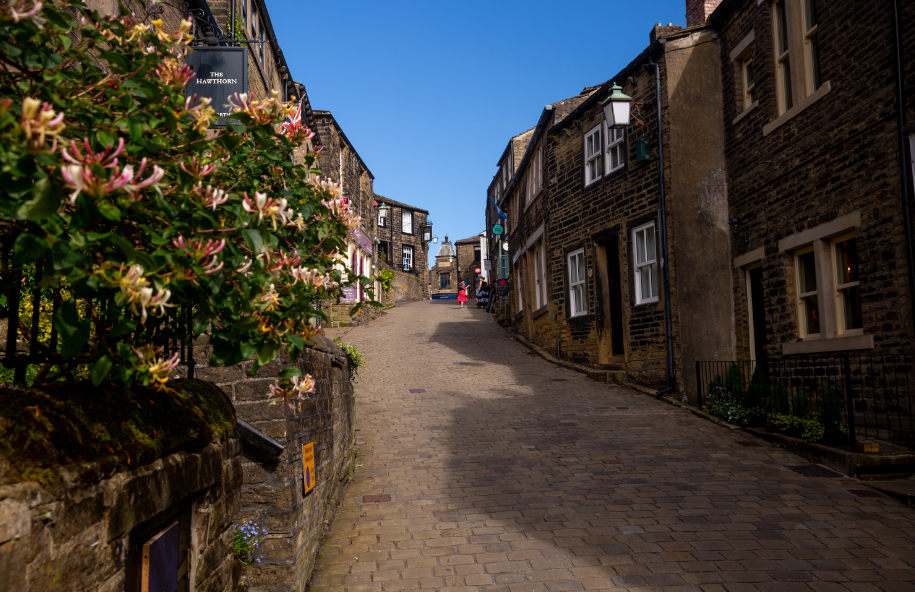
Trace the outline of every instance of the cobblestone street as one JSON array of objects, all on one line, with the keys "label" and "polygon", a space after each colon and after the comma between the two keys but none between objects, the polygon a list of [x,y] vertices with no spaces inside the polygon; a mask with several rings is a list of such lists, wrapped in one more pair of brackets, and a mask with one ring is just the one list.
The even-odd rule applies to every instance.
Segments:
[{"label": "cobblestone street", "polygon": [[[550,364],[514,340],[485,313],[474,308],[459,310],[454,301],[424,301],[396,307],[370,325],[331,332],[369,356],[357,382],[357,469],[332,522],[318,562],[311,590],[355,592],[409,590],[512,592],[587,590],[865,591],[915,590],[915,511],[875,492],[850,479],[805,477],[788,467],[810,462],[628,388],[596,383],[583,375]],[[388,494],[391,501],[367,502],[362,496]]]}]

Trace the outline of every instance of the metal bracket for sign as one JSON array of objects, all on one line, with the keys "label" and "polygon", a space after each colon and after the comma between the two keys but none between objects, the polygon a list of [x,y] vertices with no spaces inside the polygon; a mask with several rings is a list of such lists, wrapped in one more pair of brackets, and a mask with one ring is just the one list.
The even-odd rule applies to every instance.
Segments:
[{"label": "metal bracket for sign", "polygon": [[[217,43],[231,43],[221,28],[217,24],[214,16],[206,10],[199,8],[192,8],[189,2],[183,2],[180,6],[176,6],[160,0],[151,3],[147,2],[146,10],[148,22],[158,15],[164,14],[166,5],[194,19],[194,43],[206,43],[207,33],[210,33]],[[197,34],[202,33],[202,38]]]}]

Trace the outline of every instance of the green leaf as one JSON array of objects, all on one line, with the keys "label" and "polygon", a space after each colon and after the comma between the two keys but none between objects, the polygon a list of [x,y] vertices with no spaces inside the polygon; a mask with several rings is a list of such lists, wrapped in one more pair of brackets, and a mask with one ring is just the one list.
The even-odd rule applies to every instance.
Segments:
[{"label": "green leaf", "polygon": [[61,340],[60,350],[61,356],[65,359],[72,358],[82,351],[90,337],[90,323],[88,319],[80,319],[76,306],[75,300],[65,301],[55,314],[53,320],[54,326],[57,330]]},{"label": "green leaf", "polygon": [[278,375],[279,378],[291,378],[297,376],[301,376],[302,372],[299,368],[293,367],[289,367],[279,372]]},{"label": "green leaf", "polygon": [[52,249],[52,260],[55,271],[66,271],[82,263],[83,258],[79,253],[72,250],[67,242],[60,240],[53,244]]},{"label": "green leaf", "polygon": [[143,134],[143,123],[138,119],[134,117],[128,117],[127,124],[128,128],[132,141],[137,142],[142,138]]},{"label": "green leaf", "polygon": [[93,366],[90,374],[93,385],[98,386],[102,383],[113,365],[113,361],[111,357],[107,355],[102,355]]},{"label": "green leaf", "polygon": [[242,359],[246,360],[251,358],[256,354],[256,349],[254,345],[248,342],[243,342],[240,347],[240,352]]},{"label": "green leaf", "polygon": [[243,229],[242,234],[246,242],[252,250],[255,256],[263,252],[264,246],[264,242],[262,234],[258,230],[252,229]]},{"label": "green leaf", "polygon": [[262,366],[268,364],[276,358],[280,348],[280,343],[270,341],[264,345],[258,354],[257,362]]},{"label": "green leaf", "polygon": [[40,260],[44,258],[48,249],[48,242],[43,238],[26,233],[22,233],[17,238],[14,244],[14,249],[13,264],[19,265]]},{"label": "green leaf", "polygon": [[305,346],[305,342],[303,338],[297,335],[291,334],[286,337],[293,345],[295,347],[300,350],[303,350]]},{"label": "green leaf", "polygon": [[60,205],[60,196],[49,182],[49,178],[42,178],[34,184],[32,192],[33,198],[21,205],[17,211],[17,218],[35,221],[40,220],[48,217],[57,211]]},{"label": "green leaf", "polygon": [[98,202],[97,205],[99,212],[106,218],[113,221],[120,221],[121,217],[121,212],[119,208],[114,205],[107,202]]},{"label": "green leaf", "polygon": [[137,328],[137,322],[133,320],[125,320],[114,326],[105,336],[113,338],[122,336],[132,332]]}]

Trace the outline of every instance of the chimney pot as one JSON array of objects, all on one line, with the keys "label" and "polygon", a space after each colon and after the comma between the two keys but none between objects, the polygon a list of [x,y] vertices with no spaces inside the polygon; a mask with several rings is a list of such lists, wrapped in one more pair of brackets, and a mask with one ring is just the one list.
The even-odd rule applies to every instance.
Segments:
[{"label": "chimney pot", "polygon": [[721,2],[721,0],[686,0],[686,15],[687,27],[691,27],[704,24],[708,18]]}]

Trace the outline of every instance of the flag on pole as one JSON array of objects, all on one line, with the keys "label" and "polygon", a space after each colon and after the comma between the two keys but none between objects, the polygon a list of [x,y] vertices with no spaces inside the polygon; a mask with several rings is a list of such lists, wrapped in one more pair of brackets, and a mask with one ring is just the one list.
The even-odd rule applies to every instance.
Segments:
[{"label": "flag on pole", "polygon": [[294,131],[301,126],[302,113],[304,96],[299,101],[295,113],[291,116],[287,116],[282,124],[283,130],[283,134]]}]

